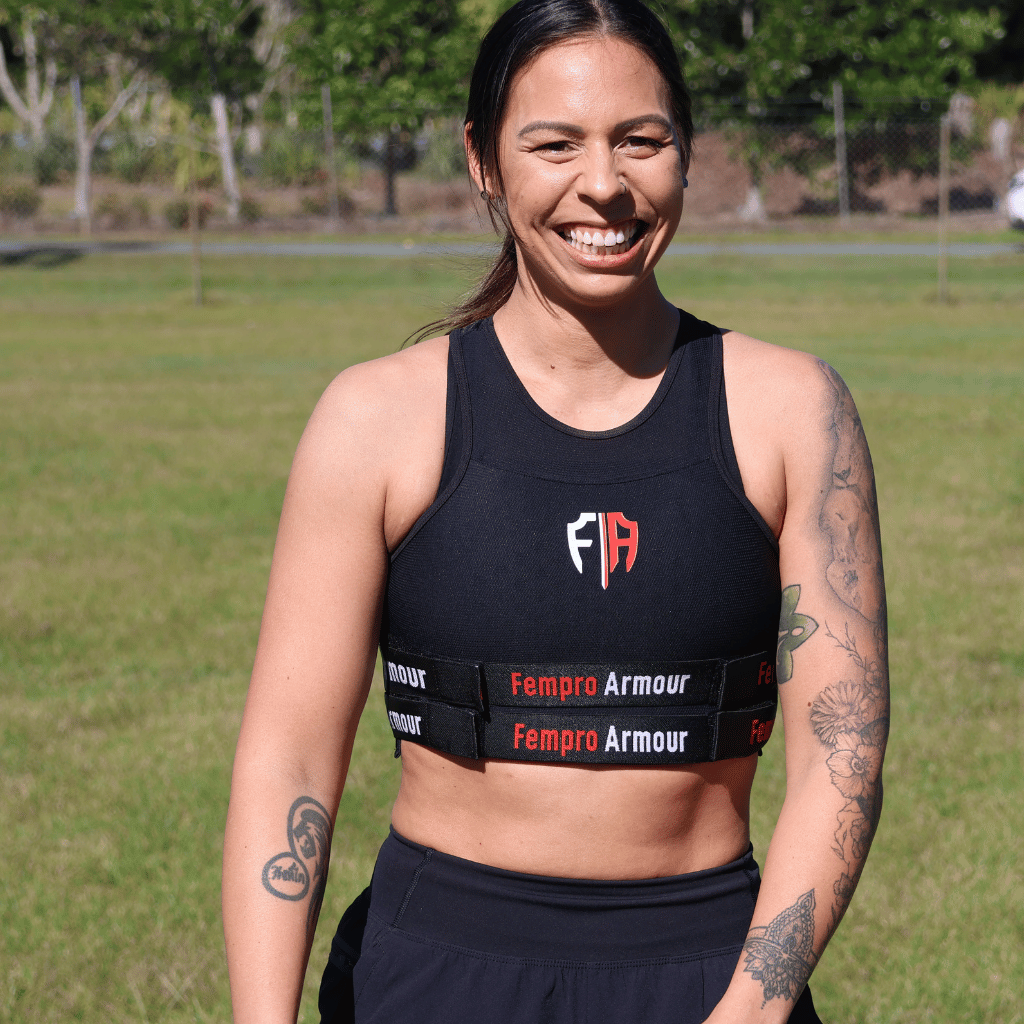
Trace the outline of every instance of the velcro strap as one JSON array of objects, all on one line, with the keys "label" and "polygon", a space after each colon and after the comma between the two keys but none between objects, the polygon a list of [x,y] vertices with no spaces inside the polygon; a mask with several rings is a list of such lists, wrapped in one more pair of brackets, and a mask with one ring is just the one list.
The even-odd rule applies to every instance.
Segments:
[{"label": "velcro strap", "polygon": [[386,696],[389,718],[396,737],[466,757],[524,761],[611,764],[663,764],[698,763],[747,756],[760,750],[771,734],[776,712],[775,700],[737,711],[719,711],[709,708],[682,714],[675,710],[638,708],[552,709],[538,711],[514,708],[492,707],[488,715],[465,708],[456,708],[428,698],[401,698],[390,694]]},{"label": "velcro strap", "polygon": [[482,711],[497,707],[539,708],[610,708],[617,707],[674,708],[685,707],[742,708],[776,698],[775,655],[767,651],[728,661],[717,659],[682,662],[585,663],[465,663],[429,658],[382,645],[386,693],[401,697],[424,697]]},{"label": "velcro strap", "polygon": [[479,713],[467,708],[458,708],[431,700],[401,698],[386,694],[386,705],[391,728],[397,739],[413,741],[454,755],[476,759],[487,756],[481,749],[477,727],[480,720]]}]

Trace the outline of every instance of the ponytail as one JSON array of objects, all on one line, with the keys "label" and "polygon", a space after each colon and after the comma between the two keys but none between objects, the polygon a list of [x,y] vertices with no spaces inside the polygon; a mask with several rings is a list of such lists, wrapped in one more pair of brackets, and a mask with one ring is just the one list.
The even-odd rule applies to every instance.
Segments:
[{"label": "ponytail", "polygon": [[445,316],[426,325],[406,339],[416,343],[430,337],[449,333],[453,330],[490,317],[507,302],[512,293],[517,279],[518,269],[515,241],[510,231],[506,231],[497,258],[472,294],[449,311]]}]

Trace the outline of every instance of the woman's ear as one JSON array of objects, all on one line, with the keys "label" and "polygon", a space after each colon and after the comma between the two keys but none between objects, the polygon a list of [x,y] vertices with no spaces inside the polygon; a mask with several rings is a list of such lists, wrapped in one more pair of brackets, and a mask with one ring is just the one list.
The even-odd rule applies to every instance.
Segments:
[{"label": "woman's ear", "polygon": [[483,193],[488,191],[484,177],[479,157],[473,145],[471,138],[472,122],[465,124],[464,131],[464,142],[469,173],[476,187]]}]

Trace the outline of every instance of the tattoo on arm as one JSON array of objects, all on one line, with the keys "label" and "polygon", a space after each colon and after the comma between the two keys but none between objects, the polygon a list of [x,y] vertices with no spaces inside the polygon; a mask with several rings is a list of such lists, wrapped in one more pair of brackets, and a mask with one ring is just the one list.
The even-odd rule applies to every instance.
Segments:
[{"label": "tattoo on arm", "polygon": [[307,936],[311,937],[314,932],[325,892],[331,844],[331,826],[329,812],[318,802],[306,795],[296,800],[289,810],[287,832],[290,851],[277,854],[264,865],[262,876],[263,885],[269,893],[284,900],[300,902],[313,892],[307,914]]},{"label": "tattoo on arm", "polygon": [[814,951],[815,909],[815,890],[805,893],[790,907],[777,916],[767,927],[754,927],[749,930],[743,949],[745,971],[762,984],[763,998],[762,1008],[771,999],[778,998],[796,1000],[800,995],[817,961]]},{"label": "tattoo on arm", "polygon": [[827,381],[832,397],[828,429],[833,445],[833,463],[819,514],[819,525],[830,541],[830,558],[825,574],[830,587],[842,603],[871,623],[884,622],[885,614],[880,538],[873,470],[861,421],[847,386],[831,366],[819,360],[819,365]]},{"label": "tattoo on arm", "polygon": [[[886,610],[879,527],[873,472],[862,425],[849,391],[834,370],[822,361],[819,365],[831,391],[827,425],[833,444],[831,473],[824,483],[818,523],[829,543],[825,579],[848,613],[839,639],[826,624],[826,634],[850,657],[850,677],[832,683],[820,693],[811,706],[810,724],[819,741],[831,752],[827,760],[831,783],[845,800],[838,814],[833,849],[845,867],[833,887],[832,926],[837,925],[848,904],[858,880],[881,814],[881,767],[888,731],[888,691]],[[858,650],[857,636],[872,649]]]},{"label": "tattoo on arm", "polygon": [[777,678],[780,685],[792,679],[793,669],[793,652],[811,636],[818,627],[818,623],[809,616],[795,612],[801,591],[800,585],[794,584],[783,589],[782,593],[777,660]]},{"label": "tattoo on arm", "polygon": [[828,634],[849,656],[854,668],[851,679],[839,681],[825,688],[813,702],[810,715],[812,729],[822,744],[832,751],[827,761],[831,782],[845,801],[838,814],[832,849],[844,864],[843,873],[833,886],[834,898],[832,909],[833,927],[837,925],[852,896],[880,818],[882,798],[881,767],[888,730],[888,689],[885,671],[877,661],[868,662],[860,654],[848,628],[844,639],[839,639],[826,627]]}]

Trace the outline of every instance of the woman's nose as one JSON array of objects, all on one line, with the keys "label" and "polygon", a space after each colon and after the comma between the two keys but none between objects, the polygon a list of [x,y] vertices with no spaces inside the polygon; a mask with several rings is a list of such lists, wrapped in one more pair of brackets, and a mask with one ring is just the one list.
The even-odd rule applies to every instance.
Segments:
[{"label": "woman's nose", "polygon": [[594,152],[588,155],[577,183],[577,191],[581,198],[588,198],[604,205],[623,193],[623,186],[618,177],[614,153],[608,149],[602,152]]}]

